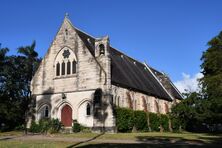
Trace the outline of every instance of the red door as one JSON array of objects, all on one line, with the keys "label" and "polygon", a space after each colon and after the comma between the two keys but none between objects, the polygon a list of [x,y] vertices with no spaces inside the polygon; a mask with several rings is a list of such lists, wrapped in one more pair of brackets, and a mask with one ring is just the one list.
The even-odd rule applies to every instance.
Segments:
[{"label": "red door", "polygon": [[61,113],[61,120],[62,124],[66,127],[71,127],[72,125],[72,110],[70,106],[68,105],[66,105],[62,108]]}]

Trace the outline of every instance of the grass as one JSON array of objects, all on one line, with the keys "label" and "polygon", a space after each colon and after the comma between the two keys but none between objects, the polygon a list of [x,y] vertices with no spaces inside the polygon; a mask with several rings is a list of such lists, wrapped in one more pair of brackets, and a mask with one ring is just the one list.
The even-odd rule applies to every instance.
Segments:
[{"label": "grass", "polygon": [[[72,147],[76,146],[81,147],[129,147],[127,148],[136,147],[134,148],[141,147],[149,147],[153,148],[160,147],[186,147],[195,146],[196,143],[199,143],[207,147],[212,146],[214,147],[222,144],[222,135],[220,134],[215,135],[204,133],[191,133],[187,132],[183,133],[173,133],[165,132],[167,133],[153,132],[148,133],[125,133],[109,134],[105,134],[98,136],[100,134],[92,133],[82,133],[64,134],[60,134],[62,133],[52,135],[51,137],[63,138],[67,139],[63,141],[60,138],[60,141],[56,140],[29,140],[25,139],[21,141],[17,140],[0,140],[0,148],[4,147],[29,148],[27,147],[38,148],[46,148]],[[106,140],[129,140],[129,143],[125,144],[115,143],[98,143],[98,141],[90,141],[92,140],[87,141],[87,139],[96,139],[101,141]],[[24,133],[20,132],[16,132],[14,131],[12,132],[0,133],[0,138],[4,136],[20,136]],[[132,140],[134,141],[145,142],[147,141],[150,144],[129,144]],[[81,142],[72,142],[68,140],[68,138],[72,139],[80,139]],[[159,143],[161,144],[155,144],[155,142]],[[80,138],[85,138],[81,140]]]},{"label": "grass", "polygon": [[[164,133],[156,132],[150,132],[146,133],[124,133],[110,134],[106,134],[102,135],[96,139],[110,139],[119,140],[123,139],[124,140],[138,140],[142,138],[146,138],[148,139],[152,138],[169,139],[174,139],[191,140],[198,140],[204,142],[210,142],[215,139],[215,140],[220,139],[222,140],[222,135],[215,135],[203,133],[191,133],[187,132],[183,133],[178,133],[162,132]],[[56,134],[56,136],[60,137],[60,136],[64,137],[81,138],[92,138],[99,134],[93,133],[74,133],[72,134]]]},{"label": "grass", "polygon": [[12,131],[8,132],[0,132],[0,137],[7,136],[19,136],[23,135],[23,132],[19,131]]},{"label": "grass", "polygon": [[0,148],[13,148],[11,147],[20,148],[31,148],[29,147],[34,148],[57,148],[66,147],[73,144],[74,143],[69,142],[57,141],[10,141],[6,140],[8,141],[0,141]]}]

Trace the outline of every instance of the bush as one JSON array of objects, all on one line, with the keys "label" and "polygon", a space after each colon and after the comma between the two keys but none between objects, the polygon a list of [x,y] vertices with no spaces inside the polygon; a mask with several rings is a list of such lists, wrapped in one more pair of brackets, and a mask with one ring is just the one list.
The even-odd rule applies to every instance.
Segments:
[{"label": "bush", "polygon": [[171,116],[170,118],[171,120],[171,126],[174,132],[180,132],[181,121],[177,118]]},{"label": "bush", "polygon": [[50,123],[50,133],[58,133],[62,127],[62,123],[57,119],[52,119]]},{"label": "bush", "polygon": [[81,132],[86,133],[91,133],[91,129],[89,127],[85,127],[81,125]]},{"label": "bush", "polygon": [[134,124],[137,130],[140,131],[148,131],[147,117],[146,112],[142,111],[134,111]]},{"label": "bush", "polygon": [[150,121],[150,126],[152,131],[160,131],[160,117],[155,113],[149,113]]},{"label": "bush", "polygon": [[161,114],[160,117],[160,123],[162,126],[164,130],[165,131],[169,131],[169,119],[167,115],[163,114]]},{"label": "bush", "polygon": [[81,125],[76,121],[78,120],[73,120],[73,124],[72,129],[74,133],[80,132],[81,130]]},{"label": "bush", "polygon": [[33,122],[32,120],[31,125],[29,129],[30,132],[35,133],[40,133],[41,132],[41,128],[40,128],[39,124],[37,124],[34,120]]},{"label": "bush", "polygon": [[132,130],[134,123],[133,111],[129,109],[125,108],[116,108],[116,122],[117,130],[120,132],[128,132],[132,131]]},{"label": "bush", "polygon": [[[116,108],[115,112],[116,116],[116,122],[117,130],[120,132],[131,132],[134,126],[135,126],[138,131],[149,131],[147,120],[147,113],[143,111],[134,111],[130,109],[124,108]],[[152,131],[160,131],[160,126],[161,124],[164,130],[165,131],[169,131],[169,119],[168,115],[163,114],[149,113],[149,115],[150,127]],[[175,120],[171,120],[172,125],[174,126],[176,125],[176,129],[179,129],[179,126],[175,124],[174,121]],[[175,121],[178,123],[180,123],[181,122]],[[172,129],[175,130],[175,128]]]},{"label": "bush", "polygon": [[50,125],[50,119],[46,118],[47,119],[42,119],[39,121],[39,125],[41,130],[41,133],[47,133],[51,126]]},{"label": "bush", "polygon": [[34,121],[32,121],[29,131],[33,133],[48,133],[48,131],[51,133],[56,133],[60,131],[58,130],[60,130],[62,126],[61,122],[57,119],[42,119],[38,122],[40,123],[38,124]]}]

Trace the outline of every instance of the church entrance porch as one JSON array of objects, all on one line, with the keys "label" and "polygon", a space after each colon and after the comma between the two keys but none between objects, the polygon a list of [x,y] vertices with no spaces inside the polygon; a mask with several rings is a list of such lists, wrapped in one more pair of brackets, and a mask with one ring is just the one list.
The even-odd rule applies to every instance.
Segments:
[{"label": "church entrance porch", "polygon": [[68,105],[66,105],[62,108],[61,113],[61,121],[65,128],[66,127],[72,127],[72,108]]}]

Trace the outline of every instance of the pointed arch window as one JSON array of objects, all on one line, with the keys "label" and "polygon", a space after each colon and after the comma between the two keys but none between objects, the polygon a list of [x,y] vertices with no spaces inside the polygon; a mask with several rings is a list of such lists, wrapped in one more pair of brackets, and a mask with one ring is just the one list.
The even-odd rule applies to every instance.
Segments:
[{"label": "pointed arch window", "polygon": [[87,103],[86,110],[86,115],[91,115],[91,107],[89,103]]},{"label": "pointed arch window", "polygon": [[62,75],[65,75],[65,62],[63,60],[62,65]]},{"label": "pointed arch window", "polygon": [[45,118],[49,118],[50,116],[50,107],[48,105],[44,105],[40,110],[39,114],[40,116],[39,120],[40,119]]},{"label": "pointed arch window", "polygon": [[102,93],[102,89],[98,88],[98,90],[97,88],[94,94],[94,97],[93,104],[95,108],[100,108],[101,106]]},{"label": "pointed arch window", "polygon": [[47,118],[49,117],[49,109],[47,105],[44,110],[44,117]]},{"label": "pointed arch window", "polygon": [[67,74],[68,76],[71,72],[71,64],[69,60],[67,63]]},{"label": "pointed arch window", "polygon": [[72,62],[72,74],[75,74],[76,72],[76,64],[77,64],[75,60]]},{"label": "pointed arch window", "polygon": [[56,76],[59,76],[60,74],[60,65],[59,61],[56,65]]}]

